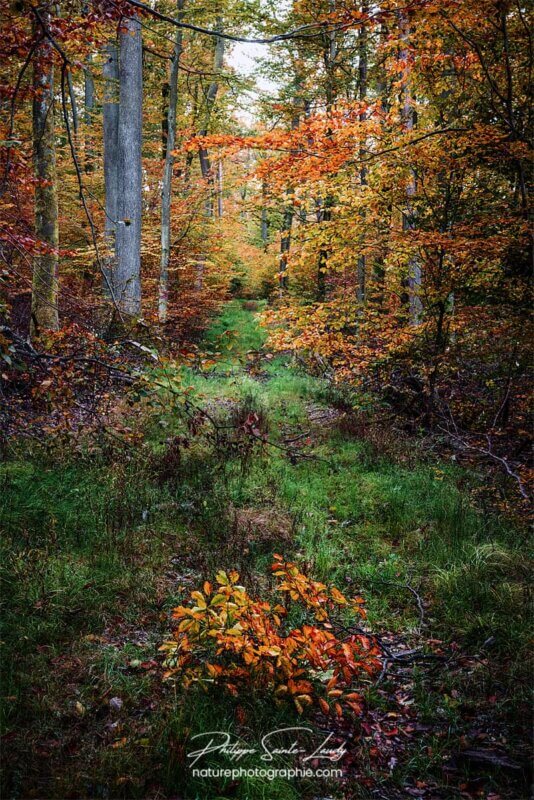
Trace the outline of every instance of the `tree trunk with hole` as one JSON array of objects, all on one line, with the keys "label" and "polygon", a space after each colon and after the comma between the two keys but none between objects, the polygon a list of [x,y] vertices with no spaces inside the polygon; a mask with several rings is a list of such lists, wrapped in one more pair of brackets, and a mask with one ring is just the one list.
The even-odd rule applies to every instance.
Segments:
[{"label": "tree trunk with hole", "polygon": [[115,298],[121,312],[131,317],[139,317],[141,310],[141,285],[140,278],[141,256],[142,174],[141,150],[142,146],[142,47],[141,24],[135,16],[123,20],[120,33],[118,152],[118,220],[116,236],[116,249],[117,261],[113,280]]}]

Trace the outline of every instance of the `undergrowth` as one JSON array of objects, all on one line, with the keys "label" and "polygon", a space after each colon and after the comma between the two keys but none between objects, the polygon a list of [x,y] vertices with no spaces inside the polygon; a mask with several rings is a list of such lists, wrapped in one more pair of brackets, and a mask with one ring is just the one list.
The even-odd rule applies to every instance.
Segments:
[{"label": "undergrowth", "polygon": [[[196,691],[183,694],[178,683],[163,686],[156,648],[169,632],[169,611],[219,569],[237,569],[250,590],[266,589],[268,567],[274,551],[294,560],[310,574],[349,593],[364,595],[371,629],[408,638],[421,635],[421,612],[414,595],[424,599],[424,637],[479,658],[473,670],[429,674],[419,666],[414,673],[415,698],[421,717],[431,725],[446,722],[446,735],[414,742],[408,756],[377,780],[397,783],[440,776],[445,752],[456,750],[478,714],[492,712],[498,732],[520,750],[528,679],[527,636],[528,538],[499,514],[475,504],[476,478],[451,464],[431,459],[403,465],[352,434],[341,412],[334,412],[329,385],[302,372],[288,357],[257,358],[265,339],[251,312],[238,302],[230,303],[205,337],[216,364],[202,371],[177,366],[173,377],[222,429],[233,431],[253,415],[267,444],[255,439],[248,449],[222,435],[215,445],[206,419],[196,429],[166,389],[134,419],[143,438],[138,447],[107,453],[17,445],[0,469],[0,524],[4,532],[2,566],[3,727],[8,755],[4,778],[4,797],[103,797],[272,798],[315,797],[320,785],[258,779],[209,781],[191,777],[186,760],[192,734],[204,730],[236,730],[253,741],[275,727],[295,723],[296,717],[254,694],[238,699]],[[364,784],[322,787],[333,797],[371,797]],[[489,775],[487,787],[505,792],[509,776]],[[381,694],[369,692],[370,709],[385,703]],[[225,758],[216,753],[210,762],[224,766]],[[514,783],[509,798],[522,791]]]}]

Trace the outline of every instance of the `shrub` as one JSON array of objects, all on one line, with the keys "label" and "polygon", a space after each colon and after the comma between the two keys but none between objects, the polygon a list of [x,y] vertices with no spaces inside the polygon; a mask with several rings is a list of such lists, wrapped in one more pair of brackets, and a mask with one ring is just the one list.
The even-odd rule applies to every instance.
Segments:
[{"label": "shrub", "polygon": [[[292,563],[275,554],[272,569],[277,583],[275,591],[285,596],[285,605],[254,598],[238,583],[239,573],[218,571],[214,586],[206,581],[202,591],[192,591],[190,605],[175,608],[172,616],[179,622],[171,640],[164,643],[160,649],[166,653],[166,679],[176,675],[186,687],[196,682],[206,687],[208,683],[222,684],[233,696],[250,687],[273,694],[277,702],[291,702],[300,714],[308,707],[317,703],[325,714],[332,711],[341,716],[345,707],[357,714],[361,712],[361,694],[355,690],[355,682],[373,676],[380,666],[378,649],[358,627],[351,627],[347,617],[365,618],[362,597],[348,599],[337,589],[310,579]],[[298,614],[303,623],[294,629],[288,620]]]}]

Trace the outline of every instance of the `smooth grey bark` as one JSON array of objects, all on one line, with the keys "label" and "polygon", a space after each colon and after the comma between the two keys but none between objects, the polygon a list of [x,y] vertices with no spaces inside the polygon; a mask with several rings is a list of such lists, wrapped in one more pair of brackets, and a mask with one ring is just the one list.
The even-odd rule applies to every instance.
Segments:
[{"label": "smooth grey bark", "polygon": [[116,243],[116,229],[118,214],[118,134],[119,112],[119,67],[117,42],[108,42],[104,49],[103,76],[104,80],[103,93],[103,144],[104,166],[105,196],[105,236],[106,252],[103,268],[104,272],[103,289],[105,297],[111,297],[112,277],[115,263]]},{"label": "smooth grey bark", "polygon": [[[163,323],[167,320],[168,308],[168,273],[170,254],[172,181],[174,161],[174,153],[176,137],[176,120],[178,96],[178,82],[183,40],[182,28],[177,28],[171,65],[169,81],[169,103],[167,113],[165,152],[165,159],[162,184],[161,203],[161,253],[158,307],[159,320]],[[177,21],[182,20],[185,0],[177,0]]]},{"label": "smooth grey bark", "polygon": [[[34,57],[33,78],[33,86],[34,94],[32,112],[32,126],[35,178],[35,237],[46,246],[47,251],[35,257],[33,271],[30,334],[31,338],[37,336],[45,329],[57,330],[59,326],[58,307],[58,249],[59,245],[57,180],[54,109],[54,74],[52,45],[47,39],[43,39]],[[48,28],[50,20],[50,13],[42,9],[41,13]]]},{"label": "smooth grey bark", "polygon": [[120,50],[119,69],[118,175],[118,219],[116,233],[116,251],[117,261],[113,276],[114,295],[119,309],[125,314],[135,317],[141,313],[141,289],[140,276],[141,254],[142,180],[142,92],[143,88],[142,73],[142,45],[141,26],[137,16],[122,20],[119,38]]}]

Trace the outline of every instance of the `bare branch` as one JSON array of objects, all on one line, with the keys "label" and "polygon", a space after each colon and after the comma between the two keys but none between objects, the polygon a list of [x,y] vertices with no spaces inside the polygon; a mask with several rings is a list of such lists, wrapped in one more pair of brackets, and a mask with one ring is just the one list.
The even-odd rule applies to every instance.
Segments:
[{"label": "bare branch", "polygon": [[[152,8],[138,0],[126,0],[126,4],[138,9],[155,18],[169,23],[175,26],[214,37],[223,38],[230,41],[242,43],[261,44],[270,44],[278,42],[301,38],[310,38],[322,35],[324,31],[325,23],[313,23],[300,26],[291,31],[266,38],[253,38],[241,37],[236,35],[225,33],[177,20]],[[306,33],[306,32],[320,27],[320,30],[314,33]]]}]

